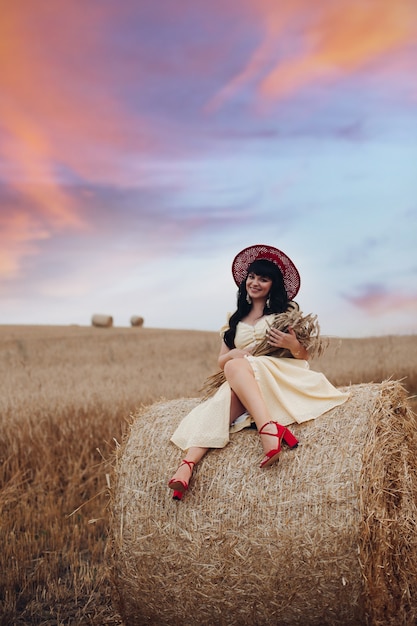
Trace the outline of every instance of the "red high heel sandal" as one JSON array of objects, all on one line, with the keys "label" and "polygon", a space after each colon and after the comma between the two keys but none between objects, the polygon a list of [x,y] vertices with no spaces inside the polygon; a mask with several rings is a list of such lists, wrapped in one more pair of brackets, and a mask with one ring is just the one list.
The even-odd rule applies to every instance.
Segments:
[{"label": "red high heel sandal", "polygon": [[[259,431],[259,435],[270,435],[278,438],[278,444],[277,448],[271,450],[265,454],[265,460],[261,462],[260,466],[261,468],[268,467],[279,460],[279,455],[281,451],[281,444],[283,440],[290,448],[294,448],[298,445],[298,441],[294,435],[285,427],[275,421],[271,421],[264,424]],[[276,433],[266,432],[263,429],[270,424],[274,424],[276,427]]]},{"label": "red high heel sandal", "polygon": [[[180,500],[185,491],[187,491],[188,487],[188,482],[183,481],[178,479],[173,478],[168,482],[168,487],[174,491],[173,498]],[[180,467],[185,464],[188,465],[191,471],[190,478],[194,468],[195,464],[194,462],[190,461],[184,459],[180,465]]]},{"label": "red high heel sandal", "polygon": [[290,449],[296,448],[298,446],[299,442],[297,438],[294,435],[289,429],[285,427],[285,432],[282,438],[285,443],[287,444]]}]

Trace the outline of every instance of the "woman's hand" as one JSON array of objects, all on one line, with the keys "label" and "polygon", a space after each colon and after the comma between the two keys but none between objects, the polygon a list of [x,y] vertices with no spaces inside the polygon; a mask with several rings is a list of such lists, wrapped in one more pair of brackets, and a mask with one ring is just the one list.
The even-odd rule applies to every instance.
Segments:
[{"label": "woman's hand", "polygon": [[308,359],[308,352],[299,342],[293,328],[289,327],[287,332],[282,332],[277,329],[270,327],[267,333],[267,340],[270,345],[275,348],[283,348],[289,350],[295,358],[304,359]]},{"label": "woman's hand", "polygon": [[227,348],[223,342],[223,344],[219,355],[218,362],[219,366],[222,370],[226,362],[232,359],[243,358],[252,354],[251,350],[255,347],[256,343],[249,345],[245,350],[235,348],[231,349]]},{"label": "woman's hand", "polygon": [[243,358],[251,354],[251,350],[247,349],[244,350],[235,348],[231,350],[228,353],[229,361],[230,359]]}]

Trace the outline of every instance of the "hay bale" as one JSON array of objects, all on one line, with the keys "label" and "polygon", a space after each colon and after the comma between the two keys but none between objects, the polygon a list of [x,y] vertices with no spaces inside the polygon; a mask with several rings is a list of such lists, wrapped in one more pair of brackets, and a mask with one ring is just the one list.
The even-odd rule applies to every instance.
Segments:
[{"label": "hay bale", "polygon": [[113,317],[109,315],[99,314],[94,314],[92,317],[92,325],[96,327],[112,327],[113,325]]},{"label": "hay bale", "polygon": [[168,441],[177,423],[197,402],[197,398],[158,403],[137,415],[127,441],[118,456],[112,497],[111,570],[120,613],[126,625],[262,625],[343,626],[367,624],[382,625],[414,624],[417,616],[416,417],[409,407],[403,387],[397,381],[378,384],[354,385],[347,403],[310,422],[292,427],[301,443],[297,450],[284,449],[279,464],[265,471],[258,468],[262,453],[257,433],[251,429],[236,433],[227,448],[210,452],[196,468],[188,491],[181,502],[173,501],[167,483],[183,454]]},{"label": "hay bale", "polygon": [[130,319],[130,323],[132,327],[142,327],[144,323],[144,318],[136,315],[133,315]]}]

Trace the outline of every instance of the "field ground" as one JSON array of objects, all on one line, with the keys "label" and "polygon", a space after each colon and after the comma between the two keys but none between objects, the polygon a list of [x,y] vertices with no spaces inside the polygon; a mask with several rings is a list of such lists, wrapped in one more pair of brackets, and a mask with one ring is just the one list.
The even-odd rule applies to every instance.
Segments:
[{"label": "field ground", "polygon": [[[0,556],[0,624],[4,626],[30,624],[54,626],[69,625],[115,626],[121,622],[111,603],[111,589],[105,562],[105,551],[109,519],[108,488],[112,478],[113,452],[128,430],[132,414],[155,401],[197,396],[204,379],[217,370],[216,361],[220,342],[218,334],[212,332],[133,328],[98,329],[90,327],[0,326],[0,376],[1,380],[0,411],[1,428],[0,443],[0,540],[3,547]],[[323,357],[310,363],[313,369],[323,371],[336,386],[400,378],[411,396],[417,395],[417,335],[351,339],[330,338],[330,345]],[[413,409],[417,409],[416,398],[410,398]]]}]

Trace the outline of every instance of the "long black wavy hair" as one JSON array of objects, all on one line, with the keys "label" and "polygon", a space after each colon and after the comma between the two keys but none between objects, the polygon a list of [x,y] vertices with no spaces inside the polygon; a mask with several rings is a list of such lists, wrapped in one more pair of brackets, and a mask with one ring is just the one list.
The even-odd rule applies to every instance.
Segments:
[{"label": "long black wavy hair", "polygon": [[237,325],[241,320],[249,314],[252,304],[249,304],[246,299],[247,294],[246,285],[247,276],[251,273],[272,279],[272,284],[267,302],[264,309],[263,314],[280,313],[287,310],[289,302],[282,274],[278,266],[269,260],[260,259],[252,262],[248,268],[247,273],[240,285],[237,296],[237,309],[230,318],[228,330],[224,333],[223,338],[226,345],[232,350],[235,346],[234,340],[235,338]]}]

